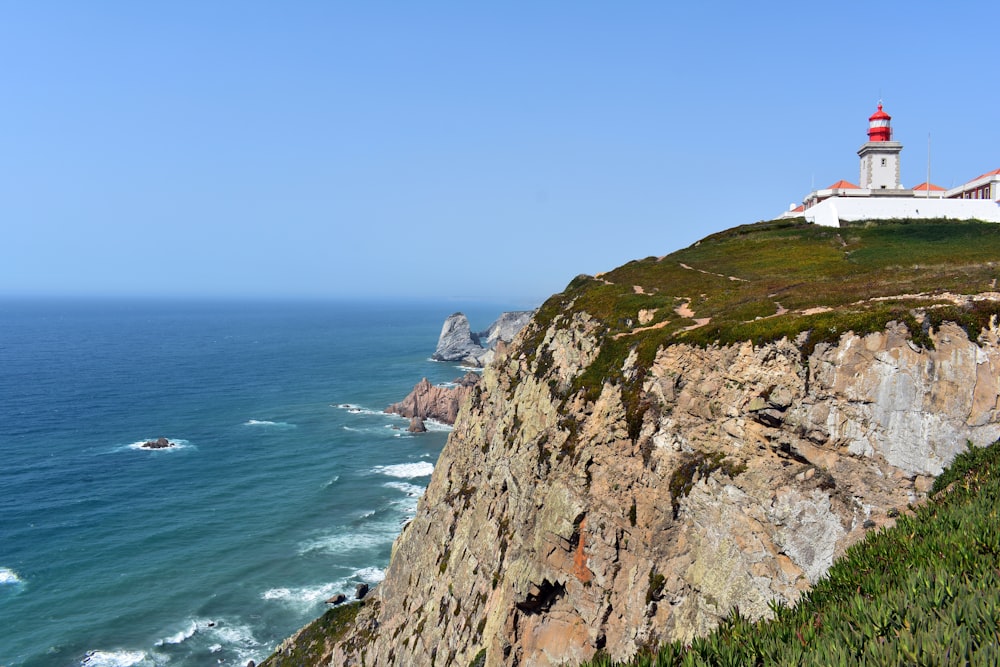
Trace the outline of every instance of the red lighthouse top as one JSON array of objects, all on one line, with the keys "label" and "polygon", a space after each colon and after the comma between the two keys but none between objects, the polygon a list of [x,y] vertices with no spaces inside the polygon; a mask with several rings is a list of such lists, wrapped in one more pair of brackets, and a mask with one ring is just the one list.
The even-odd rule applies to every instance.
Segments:
[{"label": "red lighthouse top", "polygon": [[874,142],[886,142],[891,141],[892,134],[890,124],[891,116],[884,112],[881,101],[878,103],[878,110],[869,119],[869,128],[868,133],[869,141]]}]

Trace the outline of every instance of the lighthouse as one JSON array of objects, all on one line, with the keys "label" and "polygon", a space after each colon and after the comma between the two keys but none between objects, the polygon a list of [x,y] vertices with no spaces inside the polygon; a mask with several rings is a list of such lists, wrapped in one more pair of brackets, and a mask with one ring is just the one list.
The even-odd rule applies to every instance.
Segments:
[{"label": "lighthouse", "polygon": [[793,206],[779,217],[784,218],[803,217],[807,222],[830,227],[840,226],[843,222],[931,219],[976,220],[1000,223],[1000,168],[987,172],[963,184],[947,190],[926,182],[909,189],[900,184],[900,156],[902,145],[894,140],[890,117],[879,100],[876,112],[869,117],[866,141],[857,152],[860,159],[860,186],[842,179],[823,189],[814,190],[807,195],[800,206]]},{"label": "lighthouse", "polygon": [[884,190],[903,190],[900,180],[900,155],[902,144],[892,140],[891,116],[885,112],[880,100],[876,112],[869,118],[868,141],[857,151],[860,158],[860,188],[872,191],[871,195],[877,195]]}]

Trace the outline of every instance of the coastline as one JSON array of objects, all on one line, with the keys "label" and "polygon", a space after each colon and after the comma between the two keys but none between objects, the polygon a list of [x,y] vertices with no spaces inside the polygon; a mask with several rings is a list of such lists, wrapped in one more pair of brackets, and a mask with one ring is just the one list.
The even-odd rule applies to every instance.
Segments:
[{"label": "coastline", "polygon": [[[426,359],[444,317],[455,305],[439,303],[436,312],[405,304],[389,310],[371,305],[339,310],[325,305],[281,304],[274,310],[234,303],[223,308],[176,304],[30,302],[21,309],[4,300],[0,325],[8,383],[0,385],[16,418],[0,431],[7,457],[10,485],[0,497],[10,528],[0,587],[0,618],[12,631],[0,640],[0,655],[5,666],[57,667],[95,665],[201,665],[208,661],[243,667],[249,659],[261,660],[284,638],[323,611],[327,592],[352,593],[358,583],[378,584],[395,538],[411,516],[450,427],[429,422],[429,434],[407,435],[403,419],[381,413],[424,375],[445,383],[460,373],[454,365]],[[179,446],[156,449],[132,447],[162,436]],[[61,630],[56,636],[40,619],[50,618],[56,608]],[[356,415],[334,407],[348,403],[362,408]],[[140,615],[124,618],[120,609],[138,610]]]}]

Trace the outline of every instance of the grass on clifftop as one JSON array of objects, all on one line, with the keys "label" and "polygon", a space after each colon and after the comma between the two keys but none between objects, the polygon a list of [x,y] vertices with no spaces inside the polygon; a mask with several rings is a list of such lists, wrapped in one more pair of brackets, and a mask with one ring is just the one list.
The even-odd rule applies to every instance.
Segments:
[{"label": "grass on clifftop", "polygon": [[931,500],[910,517],[901,517],[894,528],[875,532],[849,550],[794,608],[777,606],[774,620],[752,623],[736,611],[710,635],[685,644],[677,641],[627,663],[615,663],[604,657],[588,663],[589,667],[633,666],[638,667],[748,666],[931,665],[1000,665],[1000,443],[961,454],[935,482]]},{"label": "grass on clifftop", "polygon": [[[654,331],[661,341],[678,340],[706,343],[745,340],[765,341],[843,320],[845,324],[880,319],[874,316],[906,311],[914,307],[947,303],[937,296],[945,292],[972,294],[995,290],[1000,273],[1000,224],[945,221],[885,222],[845,228],[826,228],[794,220],[745,225],[710,236],[690,247],[659,258],[652,257],[630,262],[598,277],[578,277],[551,305],[576,300],[575,306],[604,322],[610,332],[642,337]],[[807,311],[820,308],[837,309],[838,317],[825,319]],[[655,310],[651,320],[641,325],[639,310]],[[707,318],[705,325],[690,328]]]},{"label": "grass on clifftop", "polygon": [[995,291],[1000,274],[1000,225],[970,221],[908,221],[874,222],[843,228],[820,227],[795,218],[747,225],[714,234],[685,249],[663,256],[633,261],[599,276],[580,276],[542,305],[523,348],[534,359],[548,324],[563,313],[583,310],[602,324],[600,357],[579,377],[574,389],[597,393],[604,381],[618,382],[623,360],[636,349],[640,369],[648,365],[659,347],[676,343],[704,345],[750,341],[761,344],[806,333],[802,350],[807,354],[820,342],[837,340],[846,331],[864,334],[883,329],[890,320],[904,323],[917,343],[931,347],[928,331],[944,321],[955,321],[966,329],[972,340],[1000,309],[995,300],[956,304],[947,293],[969,295]]}]

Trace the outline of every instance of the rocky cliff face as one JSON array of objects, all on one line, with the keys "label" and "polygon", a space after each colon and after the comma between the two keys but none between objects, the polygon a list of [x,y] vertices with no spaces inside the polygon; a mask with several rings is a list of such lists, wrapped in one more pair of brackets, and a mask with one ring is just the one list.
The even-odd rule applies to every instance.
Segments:
[{"label": "rocky cliff face", "polygon": [[547,323],[534,323],[488,368],[465,404],[416,513],[397,541],[385,580],[363,605],[348,637],[324,649],[332,665],[468,665],[481,658],[488,665],[572,665],[602,650],[619,660],[658,640],[691,637],[709,630],[735,606],[751,617],[766,615],[771,601],[794,602],[848,546],[922,497],[932,477],[968,441],[980,446],[1000,437],[1000,333],[994,324],[972,343],[961,328],[946,323],[930,335],[934,349],[917,348],[900,325],[861,337],[848,333],[805,354],[801,344],[784,339],[774,343],[700,347],[678,344],[661,348],[641,373],[634,353],[626,357],[617,382],[578,392],[579,374],[599,357],[600,324],[582,312],[567,311]]}]

